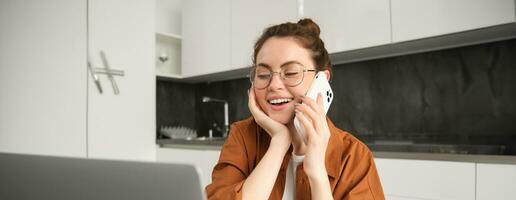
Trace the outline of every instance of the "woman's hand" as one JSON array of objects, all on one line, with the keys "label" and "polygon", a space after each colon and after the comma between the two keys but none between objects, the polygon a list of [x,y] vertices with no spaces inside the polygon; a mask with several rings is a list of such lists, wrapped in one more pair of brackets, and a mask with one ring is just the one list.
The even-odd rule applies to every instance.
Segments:
[{"label": "woman's hand", "polygon": [[305,172],[310,179],[324,180],[328,181],[327,176],[327,172],[325,166],[325,155],[328,143],[330,137],[330,133],[325,114],[320,93],[317,97],[317,102],[307,97],[301,97],[303,104],[296,104],[296,116],[304,127],[307,140],[305,157],[303,163]]},{"label": "woman's hand", "polygon": [[290,147],[291,137],[289,133],[289,129],[285,125],[278,122],[272,119],[266,114],[263,111],[259,106],[256,101],[255,93],[253,87],[250,87],[248,94],[249,98],[248,105],[250,111],[258,125],[264,129],[271,137],[271,142],[278,142],[282,147],[286,147],[286,151]]}]

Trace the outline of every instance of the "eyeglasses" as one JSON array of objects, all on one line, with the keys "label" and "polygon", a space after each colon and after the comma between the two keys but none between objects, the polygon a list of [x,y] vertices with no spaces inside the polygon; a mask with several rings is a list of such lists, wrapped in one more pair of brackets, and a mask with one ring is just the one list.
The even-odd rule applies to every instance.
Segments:
[{"label": "eyeglasses", "polygon": [[253,85],[256,89],[263,89],[269,86],[270,83],[274,74],[278,74],[285,85],[290,87],[294,87],[298,85],[303,82],[305,72],[317,72],[313,69],[307,69],[302,65],[298,63],[289,63],[291,64],[284,65],[280,68],[280,72],[273,72],[270,68],[260,65],[252,67],[250,71],[250,80]]}]

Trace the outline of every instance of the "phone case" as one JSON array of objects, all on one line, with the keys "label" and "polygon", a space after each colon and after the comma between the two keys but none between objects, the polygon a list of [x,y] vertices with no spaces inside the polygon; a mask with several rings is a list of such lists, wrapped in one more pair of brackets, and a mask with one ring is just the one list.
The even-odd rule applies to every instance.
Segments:
[{"label": "phone case", "polygon": [[[316,101],[317,97],[317,96],[320,92],[322,96],[324,110],[326,114],[332,102],[333,98],[333,92],[328,81],[324,72],[320,72],[318,73],[317,73],[313,82],[306,95],[308,97]],[[304,127],[299,121],[296,116],[294,120],[294,125],[297,131],[301,136],[304,140],[305,143],[307,143],[307,139],[305,136],[305,131]]]}]

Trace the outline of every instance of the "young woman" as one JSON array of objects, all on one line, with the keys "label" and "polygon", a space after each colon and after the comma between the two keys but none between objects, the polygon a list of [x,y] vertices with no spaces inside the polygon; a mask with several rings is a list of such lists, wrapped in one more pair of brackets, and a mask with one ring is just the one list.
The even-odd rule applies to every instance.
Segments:
[{"label": "young woman", "polygon": [[[305,96],[317,72],[324,72],[329,79],[331,72],[331,65],[327,51],[319,35],[320,29],[311,19],[303,19],[296,23],[284,23],[267,28],[255,44],[253,61],[255,66],[251,69],[251,77],[252,86],[249,90],[249,108],[253,117],[232,124],[229,136],[223,146],[219,160],[212,173],[212,183],[206,187],[208,199],[361,199],[385,199],[371,152],[364,144],[350,134],[335,127],[324,113],[321,96],[315,101]],[[306,130],[305,138],[298,134],[293,124],[294,117],[297,117]]]}]

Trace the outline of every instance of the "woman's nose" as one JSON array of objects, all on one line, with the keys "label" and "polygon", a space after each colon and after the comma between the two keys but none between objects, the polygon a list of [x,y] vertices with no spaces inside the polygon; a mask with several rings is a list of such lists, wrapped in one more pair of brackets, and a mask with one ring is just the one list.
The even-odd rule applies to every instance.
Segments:
[{"label": "woman's nose", "polygon": [[279,75],[275,76],[273,75],[271,78],[269,86],[272,89],[280,89],[284,87],[284,84],[280,76]]}]

